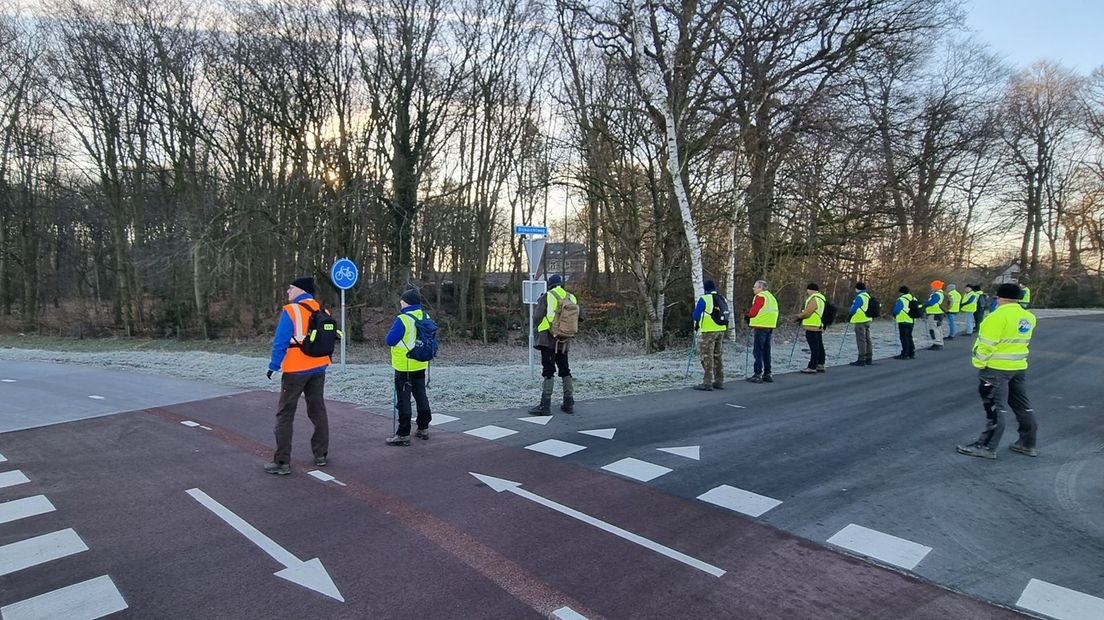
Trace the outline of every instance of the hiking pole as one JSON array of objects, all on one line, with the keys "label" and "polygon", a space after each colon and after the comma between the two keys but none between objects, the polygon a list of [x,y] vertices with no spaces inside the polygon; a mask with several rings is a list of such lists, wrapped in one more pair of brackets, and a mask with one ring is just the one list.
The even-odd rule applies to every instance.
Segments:
[{"label": "hiking pole", "polygon": [[394,436],[397,432],[397,389],[393,384],[392,397],[392,410],[393,432]]},{"label": "hiking pole", "polygon": [[697,332],[696,329],[693,333],[692,340],[688,354],[685,376],[684,374],[684,383],[688,378],[693,353],[695,349],[697,336]]},{"label": "hiking pole", "polygon": [[848,330],[850,326],[850,323],[846,323],[844,331],[841,338],[841,342],[839,350],[837,354],[837,359],[842,355],[842,351],[844,344],[846,340],[846,335]]},{"label": "hiking pole", "polygon": [[795,332],[793,344],[791,348],[791,354],[787,365],[792,364],[792,360],[794,356],[797,342],[798,342],[801,331],[802,331],[799,326]]},{"label": "hiking pole", "polygon": [[752,331],[749,327],[746,332],[745,345],[745,357],[744,374],[745,380],[748,376],[747,372],[749,364],[749,357],[751,342],[751,333]]}]

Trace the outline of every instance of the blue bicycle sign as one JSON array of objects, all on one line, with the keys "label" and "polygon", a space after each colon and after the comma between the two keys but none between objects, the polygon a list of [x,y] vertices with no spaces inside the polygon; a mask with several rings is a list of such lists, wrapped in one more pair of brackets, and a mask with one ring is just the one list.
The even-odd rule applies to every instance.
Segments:
[{"label": "blue bicycle sign", "polygon": [[359,274],[357,267],[349,258],[343,258],[336,261],[332,267],[330,272],[331,280],[338,289],[347,290],[353,287],[357,282]]}]

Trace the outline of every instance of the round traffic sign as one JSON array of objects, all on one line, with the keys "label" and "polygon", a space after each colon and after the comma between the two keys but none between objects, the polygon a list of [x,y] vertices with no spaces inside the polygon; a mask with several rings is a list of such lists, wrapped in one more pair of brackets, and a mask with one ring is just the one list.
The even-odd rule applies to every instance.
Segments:
[{"label": "round traffic sign", "polygon": [[345,290],[352,288],[358,280],[359,272],[354,262],[347,258],[343,258],[336,261],[332,267],[330,272],[331,280],[336,287],[340,289]]}]

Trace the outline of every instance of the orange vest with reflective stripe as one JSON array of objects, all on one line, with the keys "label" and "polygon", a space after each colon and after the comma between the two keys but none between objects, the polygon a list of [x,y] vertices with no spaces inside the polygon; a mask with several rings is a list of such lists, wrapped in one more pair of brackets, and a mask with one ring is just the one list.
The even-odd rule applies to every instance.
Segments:
[{"label": "orange vest with reflective stripe", "polygon": [[281,373],[300,373],[316,369],[331,364],[330,357],[309,357],[302,352],[298,344],[306,338],[311,312],[303,304],[310,306],[312,310],[316,310],[321,306],[317,300],[310,298],[302,301],[285,305],[282,310],[287,313],[293,322],[293,338],[281,365]]}]

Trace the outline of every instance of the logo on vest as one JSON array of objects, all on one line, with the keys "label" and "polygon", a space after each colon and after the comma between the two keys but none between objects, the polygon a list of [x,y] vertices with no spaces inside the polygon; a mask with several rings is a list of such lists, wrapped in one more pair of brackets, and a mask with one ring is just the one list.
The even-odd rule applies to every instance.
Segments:
[{"label": "logo on vest", "polygon": [[1024,334],[1028,333],[1031,328],[1030,322],[1025,319],[1021,319],[1018,325],[1018,329],[1019,333]]}]

